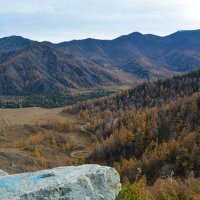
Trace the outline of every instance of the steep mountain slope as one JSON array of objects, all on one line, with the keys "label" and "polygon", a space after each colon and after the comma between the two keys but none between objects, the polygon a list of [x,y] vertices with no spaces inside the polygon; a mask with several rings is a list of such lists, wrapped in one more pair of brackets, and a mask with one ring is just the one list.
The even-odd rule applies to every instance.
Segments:
[{"label": "steep mountain slope", "polygon": [[66,91],[71,88],[74,89],[82,87],[92,87],[105,84],[113,83],[117,83],[118,80],[101,68],[89,60],[84,59],[79,57],[73,56],[51,47],[37,42],[34,42],[29,45],[21,49],[14,52],[2,53],[0,64],[0,94],[17,94],[38,93],[42,93],[54,91]]},{"label": "steep mountain slope", "polygon": [[[157,68],[161,75],[165,73],[164,68],[169,71],[180,72],[185,72],[197,67],[200,67],[199,57],[200,45],[200,30],[194,31],[180,31],[165,37],[161,37],[153,35],[148,34],[144,35],[137,32],[111,40],[96,40],[90,39],[60,43],[56,47],[72,53],[76,55],[80,55],[89,58],[98,63],[104,64],[106,66],[112,65],[112,66],[120,68],[133,73],[138,73],[138,68],[141,69],[142,77],[144,73],[143,67],[147,65],[147,71],[152,72],[151,68]],[[151,73],[152,75],[156,75],[158,73]],[[137,66],[137,70],[133,69]],[[128,64],[128,69],[125,68]],[[137,64],[135,65],[135,61]]]},{"label": "steep mountain slope", "polygon": [[154,43],[150,44],[148,44],[152,42],[151,41],[149,42],[145,37],[145,36],[140,33],[133,33],[131,34],[126,36],[122,36],[116,39],[112,40],[97,40],[89,39],[77,41],[66,42],[58,44],[57,47],[77,55],[81,55],[85,57],[89,57],[96,61],[96,62],[100,62],[105,64],[111,64],[115,66],[119,66],[129,60],[133,58],[139,58],[144,55],[141,54],[141,49],[138,48],[143,48],[145,44],[145,49],[148,49]]}]

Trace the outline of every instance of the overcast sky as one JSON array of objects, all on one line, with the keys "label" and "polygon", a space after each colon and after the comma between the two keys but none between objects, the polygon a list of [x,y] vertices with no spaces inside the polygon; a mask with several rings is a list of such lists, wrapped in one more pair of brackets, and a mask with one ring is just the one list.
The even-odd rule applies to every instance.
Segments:
[{"label": "overcast sky", "polygon": [[136,31],[143,33],[151,33],[161,35],[166,35],[179,30],[200,29],[200,0],[0,0],[0,37],[3,37],[13,35],[18,35],[40,41],[48,40],[54,42],[67,41],[67,40],[87,38],[111,39],[121,35],[127,34]]}]

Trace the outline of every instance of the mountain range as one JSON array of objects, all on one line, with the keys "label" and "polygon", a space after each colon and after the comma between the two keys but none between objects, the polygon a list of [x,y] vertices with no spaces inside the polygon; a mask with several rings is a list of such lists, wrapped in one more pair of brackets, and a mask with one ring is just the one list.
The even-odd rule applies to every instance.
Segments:
[{"label": "mountain range", "polygon": [[109,86],[129,83],[133,83],[139,80],[155,79],[167,77],[179,73],[187,72],[200,67],[200,30],[194,30],[192,31],[179,31],[170,35],[162,37],[150,34],[143,34],[136,32],[119,37],[113,40],[101,40],[93,39],[75,40],[56,44],[49,42],[40,42],[34,41],[18,36],[5,37],[0,39],[0,95],[26,94],[54,92],[68,92],[72,90],[76,90],[82,88],[89,88],[103,86]]}]

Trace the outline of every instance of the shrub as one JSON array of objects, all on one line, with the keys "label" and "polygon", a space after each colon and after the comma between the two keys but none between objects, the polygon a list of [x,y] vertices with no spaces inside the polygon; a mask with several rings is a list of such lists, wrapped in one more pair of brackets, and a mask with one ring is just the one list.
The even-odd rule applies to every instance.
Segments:
[{"label": "shrub", "polygon": [[141,181],[141,180],[137,183],[127,186],[123,186],[122,190],[119,195],[117,199],[118,200],[200,200],[200,180],[196,178],[191,177],[186,180],[182,181],[181,179],[157,179],[153,186],[147,186],[144,180]]},{"label": "shrub", "polygon": [[153,199],[150,194],[148,190],[147,191],[146,178],[142,177],[138,183],[127,186],[124,186],[123,185],[122,190],[119,195],[117,199],[118,200],[153,200]]}]

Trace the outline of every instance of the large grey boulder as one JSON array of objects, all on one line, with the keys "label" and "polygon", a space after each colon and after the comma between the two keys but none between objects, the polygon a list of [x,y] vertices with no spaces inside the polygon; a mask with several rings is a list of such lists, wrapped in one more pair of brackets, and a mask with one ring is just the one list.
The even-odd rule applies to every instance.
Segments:
[{"label": "large grey boulder", "polygon": [[97,165],[84,165],[76,167],[71,166],[69,167],[62,167],[56,168],[49,170],[44,170],[36,172],[4,176],[0,177],[0,199],[13,200],[56,200],[60,199],[65,200],[114,200],[118,194],[121,188],[120,179],[119,175],[115,169],[110,167],[106,167]]}]

